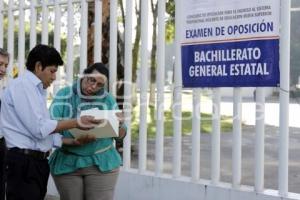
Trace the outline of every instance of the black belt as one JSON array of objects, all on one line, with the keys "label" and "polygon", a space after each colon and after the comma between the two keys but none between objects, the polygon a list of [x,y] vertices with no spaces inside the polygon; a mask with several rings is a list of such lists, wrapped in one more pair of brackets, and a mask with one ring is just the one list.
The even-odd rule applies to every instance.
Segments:
[{"label": "black belt", "polygon": [[15,147],[14,148],[10,148],[8,151],[22,154],[30,156],[37,159],[46,159],[49,155],[51,153],[47,152],[43,152],[35,150],[27,149],[22,149]]}]

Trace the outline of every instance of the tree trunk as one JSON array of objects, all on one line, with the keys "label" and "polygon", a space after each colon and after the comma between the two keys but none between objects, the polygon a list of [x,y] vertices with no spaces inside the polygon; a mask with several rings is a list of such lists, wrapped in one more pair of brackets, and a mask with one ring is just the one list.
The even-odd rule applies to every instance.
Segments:
[{"label": "tree trunk", "polygon": [[153,2],[153,0],[151,0],[151,4],[153,20],[153,24],[152,41],[151,60],[151,67],[150,86],[149,105],[150,106],[155,106],[155,92],[156,70],[156,63],[157,41],[157,20],[158,10],[157,12],[158,6],[158,1],[155,5]]},{"label": "tree trunk", "polygon": [[[108,0],[102,0],[102,58],[102,62],[107,65],[109,61],[109,14],[110,7],[109,9],[110,1]],[[132,52],[133,56],[132,63],[132,80],[134,84],[136,81],[136,74],[138,63],[140,43],[141,34],[140,25],[141,16],[140,15],[140,10],[141,0],[140,0],[138,5],[136,1],[136,6],[135,10],[137,18],[137,22],[135,38]],[[94,18],[95,6],[94,2],[89,3],[88,32],[88,65],[94,64]],[[124,40],[121,33],[118,30],[118,52],[117,73],[117,77],[120,83],[124,80]],[[117,94],[118,98],[117,101],[122,105],[124,90],[123,84],[119,84],[118,83]],[[124,6],[122,0],[119,0],[118,2],[121,9],[123,27],[125,27],[125,22],[124,15],[125,17]],[[136,88],[137,87],[133,86],[133,92],[132,97],[133,103],[135,106],[137,100],[136,93]]]},{"label": "tree trunk", "polygon": [[133,87],[132,94],[132,102],[134,107],[137,103],[137,95],[136,84],[137,74],[136,76],[138,62],[139,54],[140,43],[141,35],[141,0],[139,0],[139,6],[135,0],[135,8],[136,16],[137,16],[135,40],[134,41],[132,53],[132,80],[133,84],[132,89]]},{"label": "tree trunk", "polygon": [[[109,0],[102,0],[102,62],[105,64],[109,63],[108,62],[109,36],[109,10],[110,12],[109,5]],[[87,60],[89,66],[90,65],[94,63],[94,24],[95,8],[95,4],[96,3],[93,2],[89,3],[88,14],[88,62]]]},{"label": "tree trunk", "polygon": [[133,80],[133,82],[136,82],[136,78],[137,78],[136,74],[138,62],[139,54],[140,43],[141,35],[141,12],[140,14],[141,8],[141,0],[139,2],[139,8],[136,1],[136,5],[135,9],[137,17],[136,26],[136,31],[135,38],[133,46],[132,55],[133,55],[132,64],[133,76],[132,74]]}]

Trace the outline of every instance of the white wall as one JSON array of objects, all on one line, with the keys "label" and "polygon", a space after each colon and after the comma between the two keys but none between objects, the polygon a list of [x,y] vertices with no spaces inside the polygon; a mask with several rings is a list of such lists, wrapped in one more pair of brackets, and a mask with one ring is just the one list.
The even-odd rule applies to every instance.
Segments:
[{"label": "white wall", "polygon": [[231,184],[221,183],[217,186],[212,186],[209,181],[202,180],[195,183],[191,182],[189,178],[185,177],[174,179],[171,176],[157,177],[152,173],[141,175],[134,170],[126,172],[121,170],[116,191],[115,200],[186,200],[300,200],[300,195],[291,193],[288,198],[282,198],[277,195],[278,192],[274,190],[266,190],[264,193],[258,194],[253,191],[253,187],[243,186],[239,189],[236,190],[231,188]]}]

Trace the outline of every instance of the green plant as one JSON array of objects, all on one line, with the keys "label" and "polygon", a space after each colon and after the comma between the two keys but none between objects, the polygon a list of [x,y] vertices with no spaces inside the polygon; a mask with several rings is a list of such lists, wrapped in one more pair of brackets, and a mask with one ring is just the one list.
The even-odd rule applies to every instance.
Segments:
[{"label": "green plant", "polygon": [[[154,138],[156,134],[156,121],[155,117],[156,113],[155,112],[154,107],[150,107],[148,115],[147,132],[147,137],[150,138]],[[187,111],[183,111],[182,114],[182,134],[185,135],[190,135],[192,131],[192,112]],[[164,114],[164,136],[172,136],[173,134],[173,119],[172,112],[170,111],[165,111]],[[138,108],[133,109],[131,129],[132,138],[133,140],[137,140],[138,139],[139,129],[139,113]],[[211,133],[212,129],[212,115],[210,114],[201,113],[201,123],[201,132],[204,133]],[[232,131],[232,117],[228,116],[221,116],[221,132],[228,132]]]}]

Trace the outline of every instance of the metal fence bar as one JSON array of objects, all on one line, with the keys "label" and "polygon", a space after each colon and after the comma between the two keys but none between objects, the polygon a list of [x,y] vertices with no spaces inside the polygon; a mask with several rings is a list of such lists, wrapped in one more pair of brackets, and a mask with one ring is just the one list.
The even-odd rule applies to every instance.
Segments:
[{"label": "metal fence bar", "polygon": [[264,88],[257,88],[256,91],[256,123],[255,150],[255,185],[254,187],[256,192],[262,192],[264,188],[264,148],[265,124],[265,93]]},{"label": "metal fence bar", "polygon": [[182,139],[182,103],[182,88],[181,65],[181,52],[180,47],[181,23],[180,18],[181,20],[181,13],[180,4],[182,3],[181,0],[175,0],[175,55],[175,59],[174,80],[173,103],[172,107],[173,111],[173,128],[174,132],[173,141],[174,146],[173,155],[173,176],[174,178],[178,178],[181,174],[181,169],[182,147],[181,143]]},{"label": "metal fence bar", "polygon": [[213,105],[212,124],[212,130],[211,149],[211,176],[212,184],[216,185],[219,183],[220,179],[220,100],[221,102],[220,88],[214,88],[213,91]]},{"label": "metal fence bar", "polygon": [[[141,2],[141,36],[141,69],[140,83],[141,87],[140,92],[140,113],[139,136],[139,158],[138,162],[139,166],[139,173],[143,173],[146,169],[147,153],[147,110],[148,104],[147,99],[148,77],[149,60],[148,49],[148,21],[149,13],[148,15],[149,1],[145,0]],[[141,79],[142,75],[143,79]]]},{"label": "metal fence bar", "polygon": [[67,64],[66,62],[67,70],[67,84],[72,84],[73,80],[73,56],[74,58],[73,51],[73,46],[74,28],[73,20],[74,18],[74,13],[72,0],[69,0],[68,3],[68,11],[67,9],[68,15],[67,20],[68,24],[67,25],[68,29],[67,36]]},{"label": "metal fence bar", "polygon": [[[54,10],[55,14],[54,29],[54,47],[58,50],[56,51],[61,52],[61,11],[60,2],[59,0],[55,0],[55,5]],[[59,90],[61,81],[61,71],[63,71],[59,68],[57,73],[56,74],[56,80],[54,84],[54,96],[58,90]]]},{"label": "metal fence bar", "polygon": [[86,0],[82,0],[81,3],[81,18],[80,35],[81,42],[80,47],[80,73],[83,73],[84,70],[87,66],[87,42],[88,24],[88,20],[87,22],[88,16],[88,6]]},{"label": "metal fence bar", "polygon": [[114,96],[116,96],[117,75],[117,16],[118,18],[117,11],[118,1],[116,0],[110,0],[110,34],[109,39],[110,37],[109,46],[109,71],[110,69],[109,78],[109,89],[110,93]]},{"label": "metal fence bar", "polygon": [[44,0],[43,2],[42,0],[42,44],[46,44],[47,46],[48,42],[48,16],[49,16],[47,4],[48,2],[48,0]]},{"label": "metal fence bar", "polygon": [[165,21],[164,17],[166,9],[166,0],[162,0],[158,2],[158,17],[157,50],[157,69],[156,74],[157,94],[156,117],[156,129],[155,152],[155,174],[159,176],[162,174],[163,170],[164,144],[164,91],[165,69],[165,65],[164,61],[165,57]]},{"label": "metal fence bar", "polygon": [[3,0],[0,0],[0,48],[3,48],[4,37],[3,32],[4,27],[3,24]]},{"label": "metal fence bar", "polygon": [[191,170],[191,180],[197,182],[200,176],[200,146],[201,124],[200,119],[201,121],[200,104],[200,89],[193,89],[193,109],[192,128],[192,143]]},{"label": "metal fence bar", "polygon": [[125,72],[124,77],[124,81],[125,85],[124,86],[124,104],[123,108],[125,117],[125,122],[127,126],[127,134],[124,140],[123,162],[123,166],[127,171],[130,167],[131,163],[131,121],[132,115],[131,117],[132,103],[132,45],[132,33],[133,5],[133,1],[131,0],[126,0],[126,5],[125,28],[125,43],[124,64]]},{"label": "metal fence bar", "polygon": [[300,8],[291,8],[290,11],[293,12],[299,12],[300,10]]},{"label": "metal fence bar", "polygon": [[[240,88],[234,88],[233,91],[233,142],[232,147],[233,145],[232,154],[232,185],[234,188],[238,188],[240,186],[241,182],[241,168],[242,148],[242,141],[241,143],[242,135],[242,129],[241,125],[242,117],[242,89]],[[213,145],[212,148],[214,148]]]},{"label": "metal fence bar", "polygon": [[25,28],[25,12],[23,8],[24,6],[24,0],[20,0],[19,3],[19,24],[18,41],[18,62],[19,74],[23,74],[25,69],[24,67],[25,65]]},{"label": "metal fence bar", "polygon": [[290,10],[291,6],[291,0],[287,0],[281,3],[281,26],[280,49],[280,121],[279,144],[279,165],[278,172],[279,194],[283,196],[288,196],[288,160],[289,152],[288,154],[289,144],[289,100],[290,78],[290,30],[291,14]]},{"label": "metal fence bar", "polygon": [[95,0],[95,12],[94,29],[94,62],[101,62],[102,60],[102,23],[102,1],[100,0]]},{"label": "metal fence bar", "polygon": [[13,7],[13,0],[9,0],[8,5],[8,23],[7,40],[7,50],[10,55],[10,57],[8,67],[7,74],[12,74],[14,58],[14,22],[14,17],[12,9]]},{"label": "metal fence bar", "polygon": [[36,0],[31,0],[30,5],[30,49],[34,48],[34,47],[36,44],[36,37],[37,39],[36,32],[36,25],[37,17],[36,4]]},{"label": "metal fence bar", "polygon": [[55,0],[55,6],[54,10],[55,14],[54,29],[54,46],[60,53],[61,49],[61,11],[60,0]]}]

